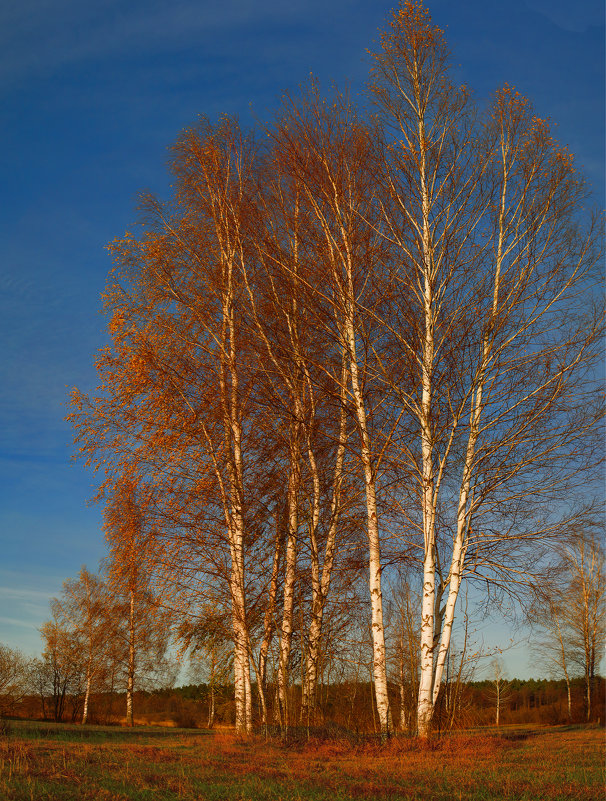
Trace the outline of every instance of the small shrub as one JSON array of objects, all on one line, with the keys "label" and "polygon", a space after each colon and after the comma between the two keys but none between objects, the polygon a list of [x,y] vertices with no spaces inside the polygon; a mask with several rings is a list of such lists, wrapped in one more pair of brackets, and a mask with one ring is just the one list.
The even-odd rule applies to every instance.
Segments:
[{"label": "small shrub", "polygon": [[179,728],[190,728],[194,729],[198,728],[198,722],[190,711],[183,710],[172,716],[175,723]]}]

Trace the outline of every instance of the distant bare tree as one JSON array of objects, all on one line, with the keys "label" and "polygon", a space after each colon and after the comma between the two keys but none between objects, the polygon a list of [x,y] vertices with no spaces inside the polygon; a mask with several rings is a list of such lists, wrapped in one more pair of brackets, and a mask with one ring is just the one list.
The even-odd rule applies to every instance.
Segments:
[{"label": "distant bare tree", "polygon": [[501,711],[504,703],[506,703],[510,696],[508,688],[508,683],[505,677],[505,670],[503,660],[499,657],[494,657],[491,662],[491,666],[490,691],[489,696],[494,704],[495,716],[495,724],[498,728],[500,724]]},{"label": "distant bare tree", "polygon": [[418,616],[419,598],[420,592],[418,586],[415,591],[412,577],[399,576],[397,585],[391,588],[390,597],[390,628],[392,679],[398,686],[399,694],[399,729],[403,732],[415,733],[416,725],[416,710],[418,691],[420,666],[419,657],[420,630]]},{"label": "distant bare tree", "polygon": [[532,646],[533,654],[548,671],[550,675],[556,678],[564,677],[567,690],[567,720],[572,721],[572,697],[571,690],[572,656],[565,617],[565,592],[564,577],[560,575],[555,585],[541,582],[538,598],[529,610],[529,620],[536,633]]},{"label": "distant bare tree", "polygon": [[531,621],[539,632],[536,647],[537,654],[554,675],[564,677],[567,687],[569,720],[572,715],[571,678],[579,674],[583,677],[585,688],[585,716],[588,721],[592,713],[592,699],[595,680],[603,657],[606,640],[606,587],[605,558],[601,525],[586,521],[571,532],[568,540],[557,549],[557,561],[553,568],[550,581],[539,584],[536,588],[536,601],[531,612]]},{"label": "distant bare tree", "polygon": [[28,693],[29,685],[30,661],[18,650],[0,643],[0,716],[10,713],[18,702]]},{"label": "distant bare tree", "polygon": [[595,679],[600,663],[603,658],[606,641],[606,582],[603,531],[586,531],[579,535],[569,548],[564,549],[564,556],[569,565],[570,581],[566,602],[564,619],[568,629],[572,660],[582,671],[585,680],[586,720],[590,719],[592,712],[592,699]]},{"label": "distant bare tree", "polygon": [[217,685],[230,683],[233,672],[233,646],[229,624],[229,614],[214,607],[206,606],[199,609],[195,619],[182,625],[179,634],[181,640],[189,652],[189,680],[198,683],[205,681],[209,687],[207,727],[213,728],[215,720],[215,701]]},{"label": "distant bare tree", "polygon": [[72,703],[72,716],[74,720],[84,694],[86,671],[85,659],[79,639],[72,630],[67,630],[57,618],[51,604],[52,618],[41,626],[40,631],[45,644],[42,656],[33,666],[33,681],[36,692],[40,697],[44,716],[46,713],[46,700],[50,700],[53,720],[62,722],[66,709],[66,701],[69,695]]}]

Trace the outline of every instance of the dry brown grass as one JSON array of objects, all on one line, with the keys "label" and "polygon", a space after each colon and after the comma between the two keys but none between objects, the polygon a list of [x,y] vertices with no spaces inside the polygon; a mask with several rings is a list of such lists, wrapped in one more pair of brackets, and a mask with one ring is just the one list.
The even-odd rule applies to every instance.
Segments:
[{"label": "dry brown grass", "polygon": [[242,738],[224,730],[216,733],[140,729],[136,730],[73,727],[38,729],[21,726],[0,740],[0,798],[4,801],[71,799],[111,799],[115,801],[159,799],[237,799],[244,801],[259,799],[313,799],[319,801],[354,799],[443,799],[467,799],[475,801],[573,799],[588,801],[603,797],[602,755],[604,743],[602,731],[596,729],[568,728],[460,734],[424,743],[411,739],[394,739],[384,744],[364,742],[353,745],[345,740],[315,740],[286,744],[278,740],[266,741],[262,737]]}]

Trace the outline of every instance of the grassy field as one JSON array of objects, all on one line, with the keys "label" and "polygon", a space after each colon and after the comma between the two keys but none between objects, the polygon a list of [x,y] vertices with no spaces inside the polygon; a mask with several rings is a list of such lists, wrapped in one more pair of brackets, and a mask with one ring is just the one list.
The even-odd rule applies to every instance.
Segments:
[{"label": "grassy field", "polygon": [[385,745],[352,743],[338,740],[282,743],[255,737],[246,741],[226,732],[212,733],[200,730],[74,726],[12,721],[0,735],[0,800],[5,801],[105,799],[115,801],[180,799],[283,800],[343,801],[347,799],[425,799],[496,801],[507,799],[550,799],[604,799],[604,730],[569,727],[511,729],[448,736],[424,745],[409,739],[395,739]]}]

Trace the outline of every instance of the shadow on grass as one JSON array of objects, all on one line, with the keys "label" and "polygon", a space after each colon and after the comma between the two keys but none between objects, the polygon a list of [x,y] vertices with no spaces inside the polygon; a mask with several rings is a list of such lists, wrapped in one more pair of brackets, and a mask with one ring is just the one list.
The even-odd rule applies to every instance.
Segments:
[{"label": "shadow on grass", "polygon": [[285,728],[278,725],[271,725],[255,727],[255,734],[269,741],[287,746],[303,746],[311,740],[317,743],[329,743],[333,742],[346,743],[352,746],[371,745],[380,745],[382,741],[380,734],[370,733],[362,733],[348,729],[333,723],[328,723],[322,726],[305,726],[295,725]]},{"label": "shadow on grass", "polygon": [[577,724],[537,725],[522,726],[518,725],[510,728],[506,726],[502,727],[490,726],[472,730],[476,734],[485,734],[505,740],[514,742],[525,741],[541,736],[550,735],[556,735],[567,732],[574,732],[584,730],[588,728],[587,724]]},{"label": "shadow on grass", "polygon": [[15,735],[26,740],[52,739],[67,742],[77,742],[81,741],[98,742],[126,743],[148,739],[159,740],[173,738],[180,735],[197,738],[204,738],[213,734],[210,730],[190,729],[171,727],[165,727],[137,726],[130,728],[116,726],[88,725],[34,721],[14,720],[7,723],[4,732],[5,736]]}]

